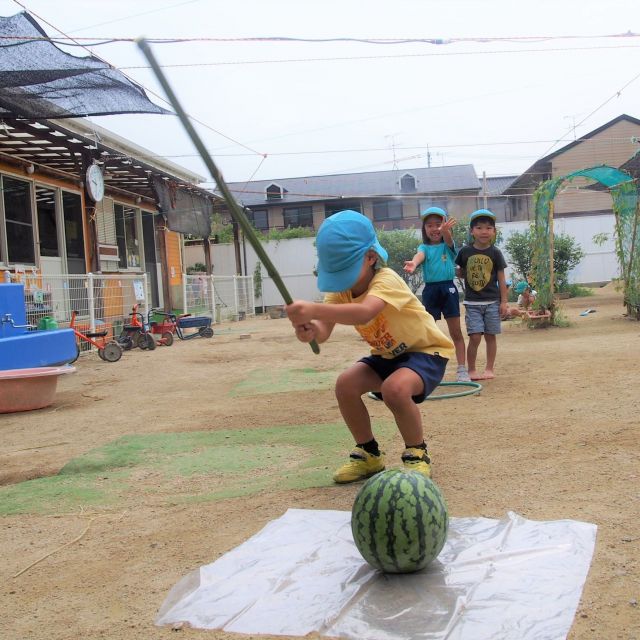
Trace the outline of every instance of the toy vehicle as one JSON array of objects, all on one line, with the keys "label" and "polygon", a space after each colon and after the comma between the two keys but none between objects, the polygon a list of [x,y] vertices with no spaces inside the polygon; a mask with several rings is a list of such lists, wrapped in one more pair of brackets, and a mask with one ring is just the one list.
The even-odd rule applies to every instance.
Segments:
[{"label": "toy vehicle", "polygon": [[128,324],[123,325],[122,331],[117,339],[117,343],[125,350],[129,350],[135,347],[143,349],[155,350],[156,343],[150,332],[148,323],[143,314],[138,311],[138,304],[135,304],[129,316],[130,320]]},{"label": "toy vehicle", "polygon": [[[122,347],[114,339],[106,340],[109,331],[105,330],[83,333],[78,330],[75,325],[77,313],[74,309],[69,326],[74,332],[77,338],[90,344],[96,347],[99,357],[104,360],[110,362],[116,362],[122,357]],[[77,356],[70,362],[75,362],[80,354],[80,349],[78,344]]]},{"label": "toy vehicle", "polygon": [[[149,309],[148,322],[150,331],[158,345],[172,346],[174,339],[173,337],[176,333],[176,323],[171,314],[164,312],[159,309]],[[163,320],[160,322],[151,320],[152,315],[163,316]],[[155,338],[155,336],[160,336],[159,338]]]},{"label": "toy vehicle", "polygon": [[[211,318],[204,316],[191,316],[191,314],[184,314],[177,316],[174,314],[167,314],[175,324],[176,334],[180,340],[187,340],[197,337],[210,338],[215,334],[211,326]],[[195,333],[185,333],[184,329],[198,328]]]}]

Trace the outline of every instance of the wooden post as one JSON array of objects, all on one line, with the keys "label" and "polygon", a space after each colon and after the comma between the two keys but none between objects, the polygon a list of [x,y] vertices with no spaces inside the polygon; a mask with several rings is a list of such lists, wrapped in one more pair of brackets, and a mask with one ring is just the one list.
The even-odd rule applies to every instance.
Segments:
[{"label": "wooden post", "polygon": [[549,275],[550,297],[550,310],[552,313],[552,319],[555,308],[554,295],[555,286],[554,279],[554,200],[552,199],[549,203],[549,223],[548,227],[549,237]]},{"label": "wooden post", "polygon": [[235,251],[236,271],[236,275],[242,275],[242,263],[240,249],[239,226],[237,221],[233,220],[232,223],[234,246]]},{"label": "wooden post", "polygon": [[209,277],[212,273],[212,266],[210,246],[210,242],[209,237],[203,239],[204,260],[205,259],[206,272]]},{"label": "wooden post", "polygon": [[[162,216],[154,216],[154,226],[158,243],[158,247],[162,257],[161,262],[161,270],[162,286],[164,302],[164,311],[169,312],[173,311],[173,302],[171,293],[168,254],[166,242],[166,219]],[[160,225],[159,220],[162,220],[163,225]]]}]

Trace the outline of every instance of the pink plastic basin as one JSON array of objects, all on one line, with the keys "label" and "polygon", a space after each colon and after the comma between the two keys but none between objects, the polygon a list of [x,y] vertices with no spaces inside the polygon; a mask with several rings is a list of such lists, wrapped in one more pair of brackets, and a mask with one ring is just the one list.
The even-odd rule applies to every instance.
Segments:
[{"label": "pink plastic basin", "polygon": [[67,366],[46,367],[0,370],[0,413],[6,413],[33,410],[51,405],[54,399],[59,375],[75,372],[75,367]]}]

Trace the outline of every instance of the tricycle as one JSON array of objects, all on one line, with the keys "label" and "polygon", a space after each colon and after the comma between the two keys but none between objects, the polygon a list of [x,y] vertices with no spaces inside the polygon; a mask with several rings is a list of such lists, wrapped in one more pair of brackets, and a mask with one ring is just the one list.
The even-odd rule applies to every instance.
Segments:
[{"label": "tricycle", "polygon": [[149,324],[143,313],[138,311],[138,304],[135,304],[129,317],[129,323],[123,325],[122,331],[116,340],[119,345],[125,350],[129,350],[136,347],[152,350],[157,346],[150,332]]}]

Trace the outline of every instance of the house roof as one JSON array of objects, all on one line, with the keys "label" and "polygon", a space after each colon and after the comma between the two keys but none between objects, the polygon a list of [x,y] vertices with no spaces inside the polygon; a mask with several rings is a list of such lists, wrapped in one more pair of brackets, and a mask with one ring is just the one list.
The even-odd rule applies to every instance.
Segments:
[{"label": "house roof", "polygon": [[[292,203],[367,197],[394,197],[457,191],[478,190],[480,185],[473,165],[455,165],[442,167],[403,169],[370,172],[298,177],[229,183],[229,187],[236,199],[246,206],[253,206],[267,203],[266,190],[270,185],[276,185],[284,190],[284,198],[277,203]],[[414,177],[416,181],[416,191],[400,191],[400,179],[407,174]]]},{"label": "house roof", "polygon": [[621,114],[608,122],[555,151],[539,159],[513,182],[508,189],[509,193],[516,194],[531,185],[536,185],[542,181],[542,175],[550,173],[552,159],[600,133],[621,121],[627,121],[640,126],[640,119],[625,114]]},{"label": "house roof", "polygon": [[505,176],[487,177],[486,182],[487,196],[492,197],[500,196],[518,177],[517,175],[512,175],[510,176]]}]

